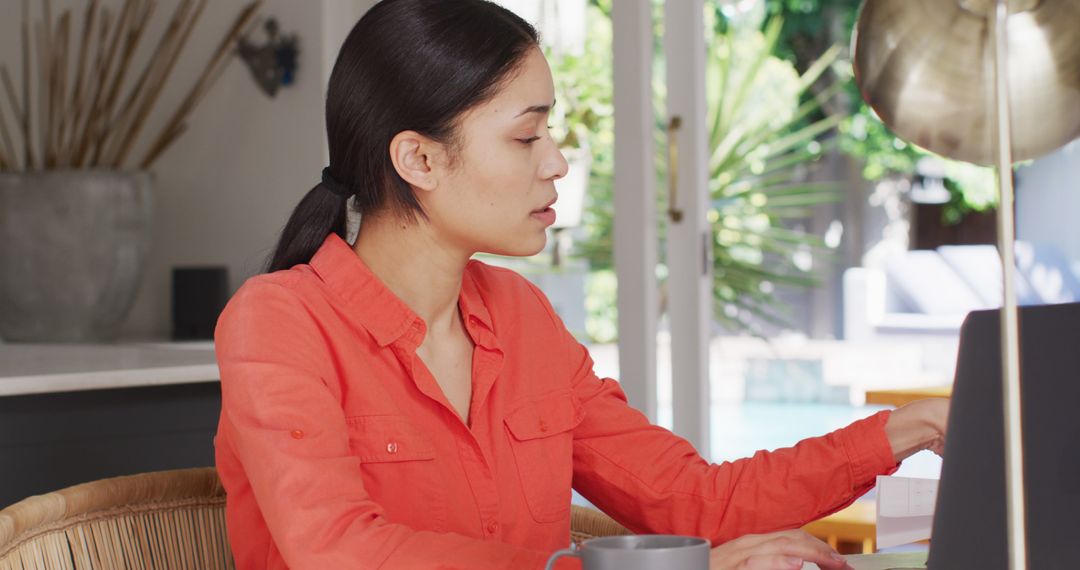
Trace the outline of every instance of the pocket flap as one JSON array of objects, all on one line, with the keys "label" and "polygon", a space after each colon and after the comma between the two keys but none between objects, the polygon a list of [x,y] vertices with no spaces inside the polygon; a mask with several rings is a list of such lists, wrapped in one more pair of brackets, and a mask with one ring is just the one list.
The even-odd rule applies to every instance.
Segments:
[{"label": "pocket flap", "polygon": [[547,437],[574,429],[584,418],[584,412],[571,392],[566,391],[532,400],[513,411],[506,417],[505,422],[514,437],[520,441]]},{"label": "pocket flap", "polygon": [[429,460],[434,458],[434,452],[430,444],[408,417],[401,415],[383,415],[379,416],[361,416],[348,418],[350,449],[363,463],[393,462],[419,460]]}]

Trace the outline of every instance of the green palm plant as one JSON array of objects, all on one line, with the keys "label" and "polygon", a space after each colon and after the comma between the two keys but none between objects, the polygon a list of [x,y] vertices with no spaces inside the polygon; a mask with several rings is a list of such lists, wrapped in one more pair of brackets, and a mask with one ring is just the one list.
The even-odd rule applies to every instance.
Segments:
[{"label": "green palm plant", "polygon": [[[804,181],[813,164],[833,143],[825,137],[844,117],[823,115],[821,106],[841,91],[843,85],[830,85],[811,96],[810,89],[837,60],[841,49],[832,47],[800,75],[791,64],[776,55],[780,48],[781,19],[773,18],[760,31],[726,26],[710,42],[706,77],[709,127],[711,211],[714,267],[713,295],[715,319],[728,328],[762,335],[762,323],[787,324],[789,311],[775,297],[778,286],[814,286],[814,273],[798,262],[811,253],[827,251],[820,238],[788,228],[793,222],[810,216],[815,206],[838,198],[837,183],[812,183]],[[588,260],[592,273],[589,299],[590,333],[599,342],[615,341],[615,290],[613,270],[613,130],[610,55],[610,6],[604,0],[590,0],[590,31],[582,57],[566,56],[552,60],[558,96],[555,131],[567,139],[576,137],[590,147],[593,157],[582,239],[576,242],[576,255]],[[656,124],[658,225],[661,242],[666,239],[665,123]],[[654,82],[656,117],[666,117],[660,36],[656,37]],[[665,311],[666,299],[662,282],[660,312]],[[661,21],[662,5],[657,5],[657,21]]]},{"label": "green palm plant", "polygon": [[773,17],[762,30],[730,28],[714,37],[707,60],[706,87],[709,128],[709,189],[712,205],[708,215],[712,226],[714,270],[713,298],[715,319],[728,328],[762,335],[762,324],[787,325],[789,311],[775,296],[777,286],[809,287],[818,283],[808,259],[812,252],[822,253],[828,250],[822,238],[789,227],[791,222],[812,216],[813,207],[839,199],[839,183],[807,181],[810,165],[821,157],[830,142],[821,142],[844,118],[822,113],[822,105],[843,89],[838,83],[811,94],[811,88],[839,57],[839,46],[831,47],[800,75],[791,64],[775,56],[783,20]]}]

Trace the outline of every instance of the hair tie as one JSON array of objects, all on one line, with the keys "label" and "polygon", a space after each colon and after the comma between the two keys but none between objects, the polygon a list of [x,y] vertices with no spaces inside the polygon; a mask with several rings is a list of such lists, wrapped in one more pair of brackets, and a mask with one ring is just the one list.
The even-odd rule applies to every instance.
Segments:
[{"label": "hair tie", "polygon": [[343,184],[333,177],[328,166],[322,170],[321,183],[323,187],[324,187],[333,193],[344,198],[348,198],[353,195],[353,191],[347,185]]}]

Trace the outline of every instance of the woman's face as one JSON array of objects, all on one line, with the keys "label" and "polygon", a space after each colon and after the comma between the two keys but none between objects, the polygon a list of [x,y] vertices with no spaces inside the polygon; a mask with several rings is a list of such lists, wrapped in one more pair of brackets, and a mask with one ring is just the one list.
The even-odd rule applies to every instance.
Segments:
[{"label": "woman's face", "polygon": [[545,247],[547,229],[556,218],[551,207],[557,196],[554,181],[567,173],[567,163],[548,131],[548,116],[554,101],[554,89],[550,69],[540,49],[533,49],[525,58],[514,76],[506,82],[492,99],[464,114],[459,123],[457,153],[439,178],[437,187],[432,192],[419,192],[419,198],[440,238],[470,254],[479,251],[503,255],[522,256],[534,255]]}]

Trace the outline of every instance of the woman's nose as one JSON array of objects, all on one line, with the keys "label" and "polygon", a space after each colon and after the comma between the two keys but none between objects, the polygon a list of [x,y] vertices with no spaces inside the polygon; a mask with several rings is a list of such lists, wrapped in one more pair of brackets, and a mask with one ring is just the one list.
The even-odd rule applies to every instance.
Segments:
[{"label": "woman's nose", "polygon": [[568,163],[561,151],[554,145],[552,145],[552,152],[545,160],[542,166],[541,175],[543,179],[557,180],[565,176],[568,170]]}]

